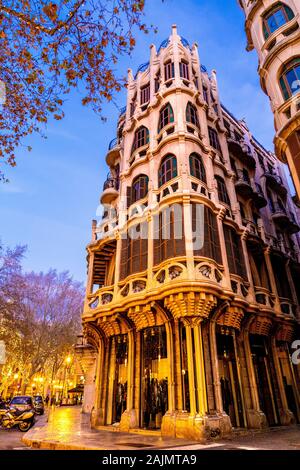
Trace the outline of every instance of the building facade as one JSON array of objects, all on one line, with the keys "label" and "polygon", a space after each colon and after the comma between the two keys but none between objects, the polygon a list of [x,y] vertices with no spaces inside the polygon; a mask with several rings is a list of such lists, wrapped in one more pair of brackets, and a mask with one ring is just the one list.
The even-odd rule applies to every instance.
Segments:
[{"label": "building facade", "polygon": [[291,362],[292,346],[300,319],[300,244],[297,212],[288,191],[282,164],[253,137],[244,121],[239,121],[220,103],[216,72],[209,73],[199,60],[197,45],[190,46],[173,25],[171,35],[157,50],[153,44],[150,49],[150,61],[140,66],[135,76],[129,69],[126,107],[120,113],[116,138],[110,143],[106,159],[110,171],[101,195],[101,203],[105,205],[102,221],[92,224],[92,240],[88,247],[88,282],[83,316],[84,342],[76,349],[85,375],[84,412],[90,412],[93,426],[114,426],[125,432],[131,429],[159,430],[164,435],[196,439],[227,434],[234,427],[258,428],[278,424],[287,425],[300,420],[299,371]]},{"label": "building facade", "polygon": [[238,0],[246,15],[246,30],[248,41],[248,50],[256,49],[259,57],[259,64],[258,69],[263,91],[269,96],[274,117],[275,129],[275,154],[283,163],[288,163],[298,196],[298,202],[300,197],[300,26],[300,5],[298,0],[286,0],[282,2],[275,0]]}]

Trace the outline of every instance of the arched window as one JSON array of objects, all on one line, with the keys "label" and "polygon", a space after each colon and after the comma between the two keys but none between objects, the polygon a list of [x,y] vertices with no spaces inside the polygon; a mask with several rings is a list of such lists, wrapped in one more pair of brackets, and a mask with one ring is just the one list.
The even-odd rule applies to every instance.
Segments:
[{"label": "arched window", "polygon": [[271,10],[266,13],[263,18],[263,29],[265,40],[274,32],[289,21],[294,18],[294,14],[290,7],[281,3],[276,4]]},{"label": "arched window", "polygon": [[139,148],[144,146],[148,144],[149,142],[149,130],[144,126],[140,126],[136,131],[134,137],[133,146],[132,144],[132,149],[131,153],[132,153]]},{"label": "arched window", "polygon": [[190,174],[196,178],[206,183],[206,174],[205,170],[201,156],[195,153],[192,153],[189,158],[190,170]]},{"label": "arched window", "polygon": [[210,145],[216,150],[221,153],[221,148],[217,131],[214,129],[210,127],[208,127],[209,137]]},{"label": "arched window", "polygon": [[167,124],[175,122],[174,121],[174,115],[172,107],[169,103],[163,107],[160,112],[159,121],[158,132],[160,132]]},{"label": "arched window", "polygon": [[199,128],[200,127],[199,124],[198,115],[196,107],[190,102],[188,102],[186,109],[186,121],[193,124]]},{"label": "arched window", "polygon": [[163,185],[167,182],[176,177],[177,177],[177,160],[175,156],[170,154],[163,158],[163,159],[160,166],[158,174],[158,182],[160,188]]},{"label": "arched window", "polygon": [[285,101],[287,100],[292,96],[300,92],[300,57],[296,57],[289,62],[284,66],[283,71],[280,78],[280,84]]},{"label": "arched window", "polygon": [[217,175],[215,175],[215,178],[217,182],[218,192],[219,201],[224,203],[230,206],[230,201],[227,190],[226,185],[226,184],[223,178]]},{"label": "arched window", "polygon": [[139,200],[145,198],[148,192],[148,187],[149,179],[147,175],[139,175],[139,176],[135,178],[132,184],[131,195],[131,202],[132,204]]}]

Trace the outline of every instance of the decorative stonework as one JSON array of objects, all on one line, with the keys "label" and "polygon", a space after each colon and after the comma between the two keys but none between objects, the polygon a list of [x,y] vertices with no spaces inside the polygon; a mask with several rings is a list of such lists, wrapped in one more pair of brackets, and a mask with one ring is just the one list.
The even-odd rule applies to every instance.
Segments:
[{"label": "decorative stonework", "polygon": [[241,323],[244,317],[244,312],[242,308],[236,307],[228,307],[222,314],[218,319],[217,322],[219,325],[226,326],[234,328],[238,330],[240,330],[241,326]]},{"label": "decorative stonework", "polygon": [[114,315],[101,317],[98,318],[97,323],[99,327],[104,333],[106,337],[108,337],[123,334],[127,332],[127,327],[123,320],[122,322],[122,317],[118,314]]},{"label": "decorative stonework", "polygon": [[175,319],[178,319],[188,317],[197,317],[208,318],[213,308],[217,303],[216,297],[214,295],[203,292],[191,292],[189,293],[181,293],[172,295],[168,297],[164,300],[165,305],[172,313]]},{"label": "decorative stonework", "polygon": [[152,327],[156,325],[156,316],[152,309],[150,305],[143,306],[139,305],[134,307],[129,308],[127,315],[131,319],[135,326],[137,330],[138,331],[145,328]]},{"label": "decorative stonework", "polygon": [[255,319],[252,323],[250,329],[250,333],[266,336],[269,336],[273,325],[272,320],[267,317],[259,316],[255,318]]},{"label": "decorative stonework", "polygon": [[284,324],[282,324],[278,329],[276,333],[276,340],[290,343],[293,341],[295,333],[295,329],[294,325]]}]

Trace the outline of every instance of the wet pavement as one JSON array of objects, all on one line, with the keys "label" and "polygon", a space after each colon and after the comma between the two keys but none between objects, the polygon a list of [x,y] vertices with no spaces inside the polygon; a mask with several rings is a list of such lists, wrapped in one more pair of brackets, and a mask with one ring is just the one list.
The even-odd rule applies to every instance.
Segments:
[{"label": "wet pavement", "polygon": [[33,448],[60,450],[66,449],[97,450],[136,450],[140,449],[199,450],[265,450],[300,450],[300,426],[270,428],[263,431],[236,431],[228,438],[217,441],[207,442],[199,442],[170,438],[163,438],[157,433],[132,433],[123,433],[116,431],[98,430],[90,429],[89,416],[81,413],[80,407],[53,407],[48,416],[44,415],[33,428],[24,435],[23,442]]}]

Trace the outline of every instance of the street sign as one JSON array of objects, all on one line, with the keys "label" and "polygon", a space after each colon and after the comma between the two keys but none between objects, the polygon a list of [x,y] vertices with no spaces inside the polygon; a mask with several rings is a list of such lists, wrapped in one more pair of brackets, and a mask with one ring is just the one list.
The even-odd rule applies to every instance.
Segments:
[{"label": "street sign", "polygon": [[6,361],[6,354],[5,343],[2,339],[0,342],[0,365],[4,365]]}]

